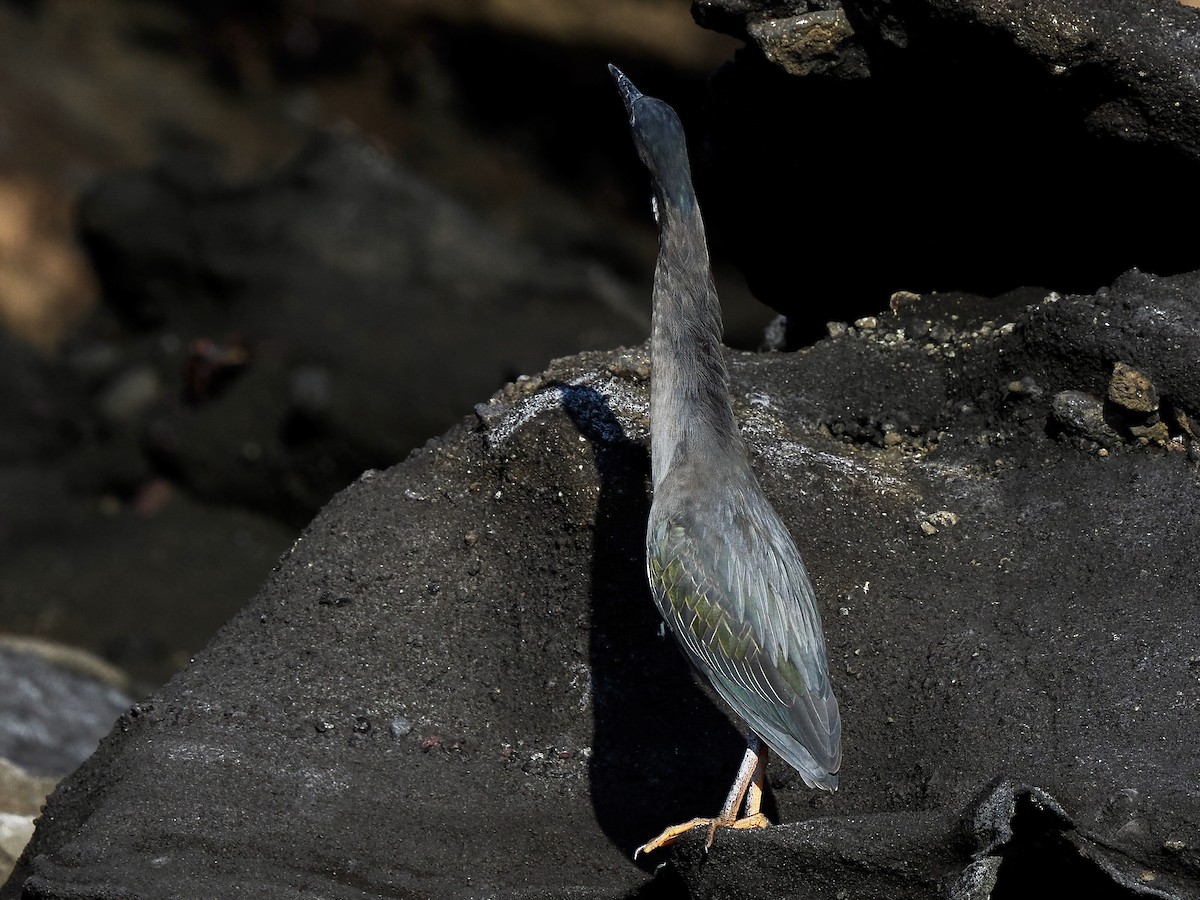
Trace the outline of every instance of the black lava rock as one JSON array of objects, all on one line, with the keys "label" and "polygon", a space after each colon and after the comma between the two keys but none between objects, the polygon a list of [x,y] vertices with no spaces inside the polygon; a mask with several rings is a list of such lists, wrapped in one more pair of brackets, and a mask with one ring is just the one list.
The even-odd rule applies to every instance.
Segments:
[{"label": "black lava rock", "polygon": [[[1197,413],[1182,374],[1156,362],[1200,358],[1200,329],[1183,327],[1200,275],[1171,280],[1131,274],[1145,302],[1114,303],[1125,289],[994,309],[995,319],[962,319],[958,299],[913,298],[800,354],[729,354],[736,408],[766,491],[794,532],[817,586],[845,728],[845,762],[838,794],[815,796],[776,761],[766,808],[781,828],[721,835],[706,859],[694,838],[663,854],[667,867],[630,859],[631,849],[669,822],[716,811],[743,748],[737,729],[695,685],[672,642],[662,639],[645,584],[642,544],[648,496],[645,350],[578,356],[506,388],[467,421],[387,472],[369,472],[316,517],[256,599],[175,679],[120,720],[98,752],[59,787],[3,897],[292,895],[305,890],[328,896],[756,896],[976,897],[1083,890],[1093,896],[1196,896],[1200,811],[1194,729],[1199,628],[1190,573],[1200,552],[1192,437],[1176,428],[1165,447],[1130,445],[1103,458],[1052,434],[1051,397],[1066,388],[1103,396],[1113,367],[1106,348],[1123,333],[1121,356],[1153,377],[1163,400]],[[1179,297],[1171,356],[1136,339],[1138,315],[1168,294]],[[834,422],[880,422],[881,442],[834,434]]]},{"label": "black lava rock", "polygon": [[809,343],[827,319],[852,319],[874,311],[893,290],[964,289],[992,296],[1021,285],[1052,285],[1061,290],[1092,292],[1134,265],[1168,274],[1200,267],[1200,248],[1177,223],[1179,211],[1200,203],[1200,11],[1175,2],[1157,4],[1072,0],[1016,5],[1000,0],[849,0],[806,4],[769,0],[698,0],[693,9],[702,23],[745,38],[749,47],[713,78],[707,134],[700,160],[707,220],[742,265],[757,296],[808,327],[797,338]]}]

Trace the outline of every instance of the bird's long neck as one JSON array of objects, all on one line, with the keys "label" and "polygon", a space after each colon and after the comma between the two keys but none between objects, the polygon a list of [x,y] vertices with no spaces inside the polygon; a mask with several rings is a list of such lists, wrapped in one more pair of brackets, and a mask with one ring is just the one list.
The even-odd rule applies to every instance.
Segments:
[{"label": "bird's long neck", "polygon": [[660,252],[655,275],[651,363],[651,430],[653,483],[657,489],[672,465],[685,461],[705,465],[735,458],[741,444],[729,397],[728,376],[721,345],[722,328],[720,306],[712,277],[702,218],[694,200],[683,209],[660,202]]}]

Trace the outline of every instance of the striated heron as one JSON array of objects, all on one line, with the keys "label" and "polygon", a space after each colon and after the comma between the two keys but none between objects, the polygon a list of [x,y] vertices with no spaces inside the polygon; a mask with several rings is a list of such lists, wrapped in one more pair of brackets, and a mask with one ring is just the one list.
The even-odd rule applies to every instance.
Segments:
[{"label": "striated heron", "polygon": [[651,442],[653,498],[647,529],[647,571],[655,603],[688,658],[749,727],[748,748],[720,814],[672,826],[639,848],[635,855],[664,847],[692,828],[707,826],[706,850],[719,827],[750,828],[769,824],[760,809],[768,746],[794,767],[808,786],[835,791],[841,758],[839,709],[830,684],[824,638],[813,589],[796,545],[758,483],[733,414],[723,353],[720,306],[712,278],[703,223],[692,184],[684,134],[678,115],[664,101],[642,95],[621,71],[609,66],[626,106],[638,154],[650,172],[661,245],[654,278],[651,353]]}]

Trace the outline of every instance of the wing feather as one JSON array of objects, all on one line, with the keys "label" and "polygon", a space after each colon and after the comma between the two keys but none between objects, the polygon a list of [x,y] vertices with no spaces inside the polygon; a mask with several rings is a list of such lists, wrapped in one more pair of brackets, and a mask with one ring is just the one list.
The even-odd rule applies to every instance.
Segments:
[{"label": "wing feather", "polygon": [[[795,543],[763,495],[760,502],[738,503],[732,498],[700,507],[685,500],[666,510],[653,508],[647,533],[649,582],[659,610],[692,663],[705,675],[716,690],[766,743],[798,770],[808,785],[835,789],[840,761],[840,717],[829,679],[825,645],[813,590]],[[755,482],[747,490],[761,491]]]}]

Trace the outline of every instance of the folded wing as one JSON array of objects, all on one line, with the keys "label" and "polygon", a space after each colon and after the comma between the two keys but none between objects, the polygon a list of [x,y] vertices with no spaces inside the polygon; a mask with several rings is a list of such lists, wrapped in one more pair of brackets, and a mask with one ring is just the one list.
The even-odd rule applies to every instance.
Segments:
[{"label": "folded wing", "polygon": [[706,676],[716,690],[762,739],[800,773],[807,785],[835,790],[841,757],[839,710],[830,684],[824,639],[813,590],[795,543],[764,497],[762,503],[732,503],[714,509],[710,503],[700,516],[686,503],[651,519],[648,532],[648,574],[654,597],[664,618],[694,665]]}]

